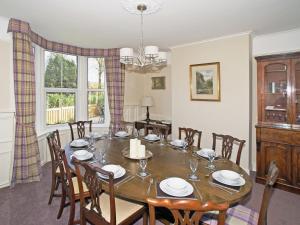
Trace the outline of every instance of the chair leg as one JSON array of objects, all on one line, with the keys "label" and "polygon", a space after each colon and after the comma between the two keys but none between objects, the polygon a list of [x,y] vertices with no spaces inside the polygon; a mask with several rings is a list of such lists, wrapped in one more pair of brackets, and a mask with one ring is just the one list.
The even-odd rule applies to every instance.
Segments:
[{"label": "chair leg", "polygon": [[66,197],[66,192],[63,188],[63,184],[62,186],[62,196],[61,200],[60,207],[57,217],[57,219],[60,219],[61,216],[64,208],[65,207]]},{"label": "chair leg", "polygon": [[148,213],[146,212],[144,212],[143,217],[143,225],[148,225]]},{"label": "chair leg", "polygon": [[69,220],[68,225],[72,225],[74,224],[75,212],[75,203],[74,198],[72,201],[70,198],[70,209]]},{"label": "chair leg", "polygon": [[48,205],[50,205],[52,202],[53,196],[56,189],[55,190],[56,180],[56,176],[52,174],[52,180],[51,187],[50,196],[48,201]]},{"label": "chair leg", "polygon": [[56,180],[55,184],[56,182],[55,189],[56,190],[57,190],[59,186],[60,182],[61,184],[60,177],[56,176],[56,177],[55,181]]}]

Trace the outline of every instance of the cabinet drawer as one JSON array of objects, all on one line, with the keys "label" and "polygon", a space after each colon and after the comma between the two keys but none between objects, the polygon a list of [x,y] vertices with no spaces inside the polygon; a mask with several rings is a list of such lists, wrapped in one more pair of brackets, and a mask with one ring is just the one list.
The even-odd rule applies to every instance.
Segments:
[{"label": "cabinet drawer", "polygon": [[274,142],[288,144],[292,145],[293,144],[292,141],[291,132],[287,130],[274,129],[266,128],[261,128],[261,132],[260,136],[262,141]]}]

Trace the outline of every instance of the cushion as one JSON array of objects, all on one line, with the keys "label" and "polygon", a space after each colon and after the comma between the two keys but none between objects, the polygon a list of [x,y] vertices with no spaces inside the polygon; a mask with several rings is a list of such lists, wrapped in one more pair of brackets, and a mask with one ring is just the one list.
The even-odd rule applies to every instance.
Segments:
[{"label": "cushion", "polygon": [[[258,224],[258,220],[259,214],[255,211],[246,207],[241,205],[236,206],[228,209],[225,224],[228,225],[256,225]],[[212,212],[204,214],[201,220],[204,224],[213,225],[217,225],[217,218],[218,214],[215,212]]]},{"label": "cushion", "polygon": [[[122,199],[116,198],[115,197],[116,215],[116,223],[118,224],[122,222],[135,213],[143,208],[144,206],[139,204],[133,203]],[[110,222],[110,198],[108,194],[104,193],[100,196],[100,207],[102,212],[102,216],[104,217],[106,221]],[[85,207],[90,210],[91,203],[90,203]]]},{"label": "cushion", "polygon": [[[72,179],[74,190],[74,194],[79,194],[79,187],[77,177],[72,177]],[[88,192],[89,191],[85,183],[83,181],[83,190],[84,192]]]}]

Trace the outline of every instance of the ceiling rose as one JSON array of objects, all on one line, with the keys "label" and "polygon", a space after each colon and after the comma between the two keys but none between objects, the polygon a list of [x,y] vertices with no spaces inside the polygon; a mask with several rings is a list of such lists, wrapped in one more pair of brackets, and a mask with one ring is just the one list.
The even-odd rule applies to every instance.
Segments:
[{"label": "ceiling rose", "polygon": [[141,13],[141,12],[138,8],[139,5],[143,5],[147,6],[147,10],[144,11],[143,14],[146,15],[150,14],[155,13],[161,8],[162,2],[161,0],[121,0],[121,3],[124,8],[125,9],[129,12],[133,14],[140,15]]}]

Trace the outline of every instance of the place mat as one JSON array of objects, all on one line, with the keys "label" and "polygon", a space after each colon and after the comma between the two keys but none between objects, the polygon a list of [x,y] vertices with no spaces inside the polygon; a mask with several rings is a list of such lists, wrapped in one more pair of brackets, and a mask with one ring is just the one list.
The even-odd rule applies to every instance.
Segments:
[{"label": "place mat", "polygon": [[[126,180],[131,178],[133,176],[126,171],[126,174],[123,176],[117,179],[115,179],[113,180],[113,184],[115,185]],[[107,179],[103,178],[98,175],[98,176],[100,179],[101,180],[107,183],[109,182],[109,179]]]},{"label": "place mat", "polygon": [[159,187],[160,182],[157,182],[156,185],[156,197],[158,198],[162,198],[177,199],[197,199],[194,194],[194,192],[190,195],[182,197],[178,197],[166,194],[166,193],[161,190],[160,185]]},{"label": "place mat", "polygon": [[219,182],[216,180],[212,178],[212,182],[216,184],[224,187],[230,189],[237,191],[239,191],[242,186],[233,186],[221,183],[222,182]]}]

